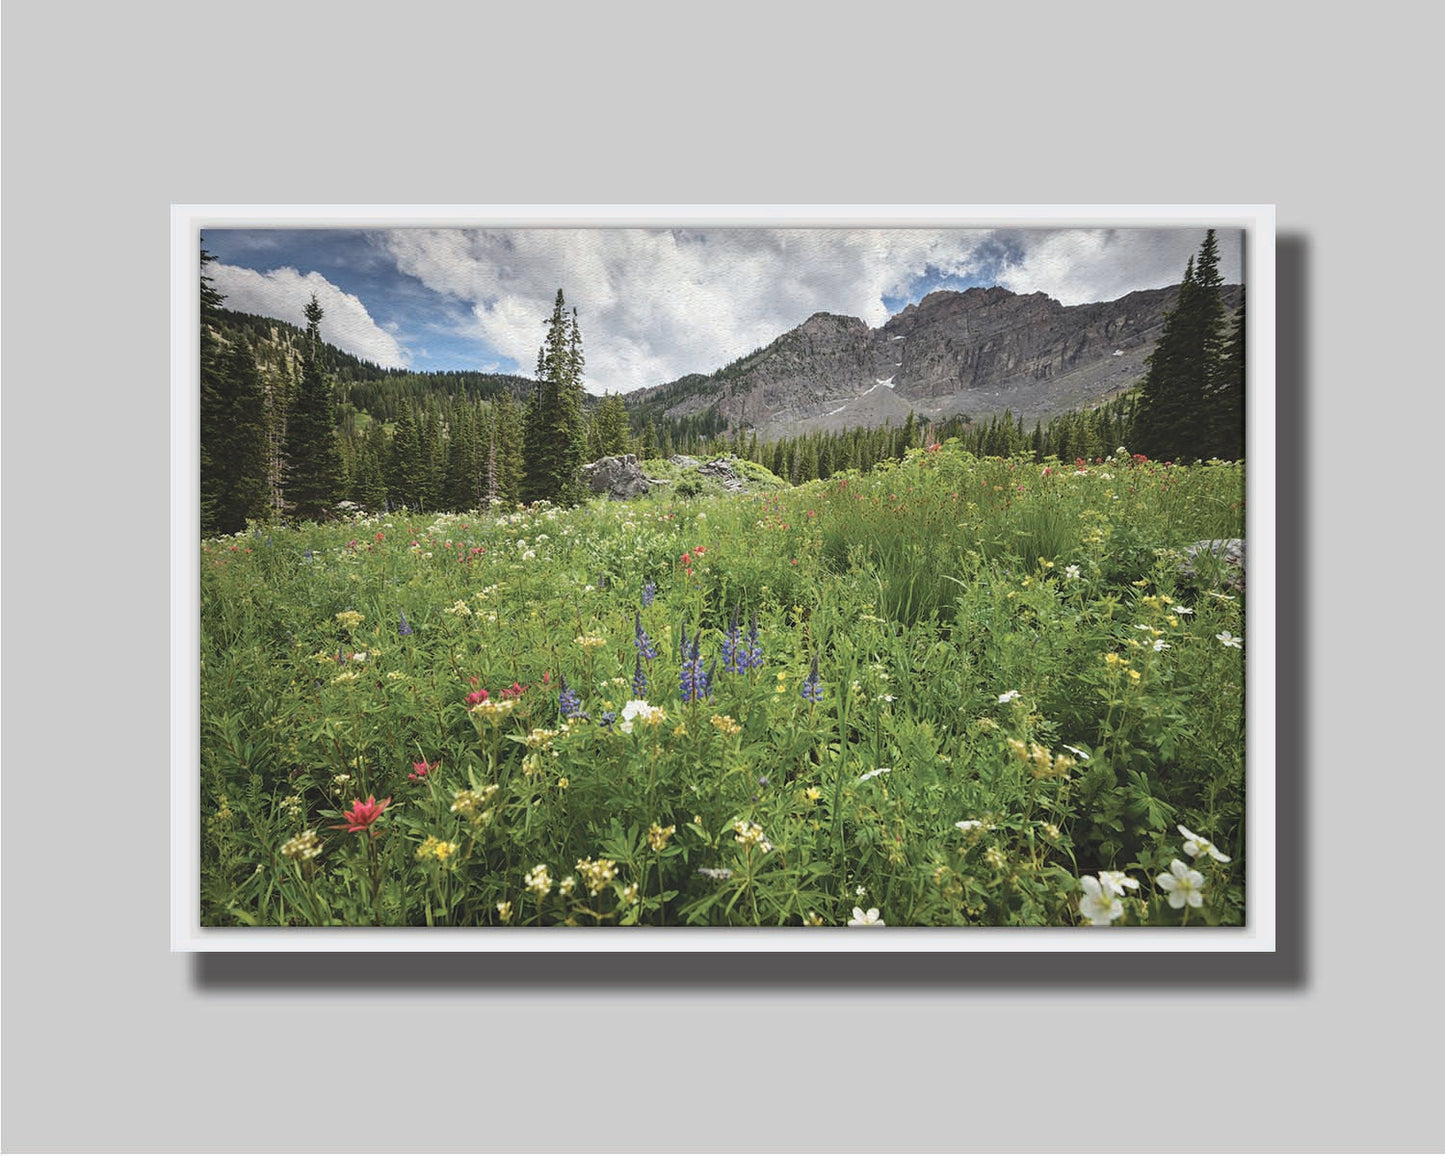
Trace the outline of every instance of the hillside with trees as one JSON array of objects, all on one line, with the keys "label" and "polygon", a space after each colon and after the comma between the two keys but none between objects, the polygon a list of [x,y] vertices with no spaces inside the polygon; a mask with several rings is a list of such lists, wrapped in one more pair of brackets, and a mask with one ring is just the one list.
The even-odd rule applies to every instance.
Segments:
[{"label": "hillside with trees", "polygon": [[[904,457],[908,450],[953,439],[978,457],[1026,455],[1068,463],[1107,456],[1123,445],[1154,460],[1242,459],[1244,451],[1245,322],[1243,300],[1228,317],[1212,229],[1186,272],[1137,385],[1091,406],[1027,424],[1010,410],[975,420],[962,413],[938,420],[908,412],[905,420],[759,440],[758,431],[727,420],[718,405],[671,417],[664,402],[676,402],[678,384],[632,398],[588,395],[580,318],[560,287],[543,333],[534,378],[473,372],[424,373],[379,368],[320,341],[321,306],[313,299],[305,309],[307,328],[227,310],[204,271],[212,256],[201,250],[201,530],[206,535],[240,532],[250,520],[325,519],[346,503],[364,509],[459,510],[543,500],[566,507],[586,499],[578,467],[603,456],[633,453],[641,459],[728,454],[755,462],[794,485]],[[721,371],[738,376],[770,346]],[[697,375],[680,383],[684,393],[712,379]]]}]

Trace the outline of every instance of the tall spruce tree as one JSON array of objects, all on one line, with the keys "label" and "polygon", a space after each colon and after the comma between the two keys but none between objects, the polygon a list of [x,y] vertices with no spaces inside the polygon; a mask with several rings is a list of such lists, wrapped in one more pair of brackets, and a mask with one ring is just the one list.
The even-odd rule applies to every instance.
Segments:
[{"label": "tall spruce tree", "polygon": [[1217,364],[1217,371],[1212,384],[1210,403],[1211,435],[1208,450],[1209,456],[1225,460],[1243,460],[1245,451],[1245,379],[1246,357],[1245,306],[1242,298]]},{"label": "tall spruce tree", "polygon": [[608,393],[595,411],[592,422],[589,453],[595,458],[606,456],[617,456],[628,453],[629,427],[626,407],[621,395]]},{"label": "tall spruce tree", "polygon": [[410,404],[405,404],[393,430],[387,461],[386,482],[389,501],[396,506],[405,506],[414,510],[421,508],[425,486],[425,464],[418,425]]},{"label": "tall spruce tree", "polygon": [[216,311],[224,299],[205,272],[206,265],[216,258],[202,247],[200,251],[199,420],[200,519],[202,534],[219,534],[218,509],[222,484],[216,462],[224,419],[224,401],[218,366],[219,344],[211,327]]},{"label": "tall spruce tree", "polygon": [[563,291],[559,287],[537,363],[537,386],[529,403],[524,435],[526,467],[524,501],[545,500],[559,504],[573,504],[581,499],[583,491],[579,472],[586,455],[586,426],[582,404],[582,378],[583,364],[580,330],[575,309],[569,316]]},{"label": "tall spruce tree", "polygon": [[319,326],[324,314],[314,293],[304,312],[307,323],[300,387],[288,417],[285,444],[285,498],[288,509],[298,519],[320,519],[334,508],[339,494],[341,466],[337,429],[337,409],[332,387],[321,367]]},{"label": "tall spruce tree", "polygon": [[203,534],[232,533],[245,529],[248,520],[264,518],[268,512],[267,453],[267,402],[255,354],[247,339],[239,337],[223,348],[211,330],[223,298],[203,271],[214,256],[201,249],[200,418],[200,498],[201,530]]},{"label": "tall spruce tree", "polygon": [[1128,441],[1128,449],[1155,459],[1184,460],[1211,456],[1214,386],[1219,380],[1224,314],[1215,230],[1209,229],[1197,257],[1190,257],[1174,308],[1166,313],[1160,338],[1146,362],[1147,367]]},{"label": "tall spruce tree", "polygon": [[525,473],[524,434],[522,419],[509,392],[503,390],[493,402],[492,425],[497,454],[496,482],[498,498],[508,506],[523,500],[522,491]]}]

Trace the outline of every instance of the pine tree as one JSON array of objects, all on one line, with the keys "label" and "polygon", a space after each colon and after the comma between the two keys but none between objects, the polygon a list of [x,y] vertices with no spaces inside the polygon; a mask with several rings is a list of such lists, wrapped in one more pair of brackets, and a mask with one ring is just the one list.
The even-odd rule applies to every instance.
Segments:
[{"label": "pine tree", "polygon": [[1245,386],[1246,352],[1245,308],[1242,298],[1230,332],[1222,350],[1211,387],[1210,406],[1211,428],[1207,456],[1227,460],[1243,460],[1245,452]]},{"label": "pine tree", "polygon": [[445,472],[442,496],[446,508],[455,511],[473,508],[477,505],[483,467],[472,406],[464,404],[458,407],[453,418],[446,446]]},{"label": "pine tree", "polygon": [[424,478],[424,464],[418,426],[409,405],[403,408],[393,431],[387,464],[386,483],[389,501],[396,506],[406,506],[412,509],[420,509]]},{"label": "pine tree", "polygon": [[621,395],[609,393],[598,407],[593,417],[590,444],[590,453],[594,459],[606,456],[618,456],[628,452],[629,431],[626,407]]},{"label": "pine tree", "polygon": [[655,424],[650,417],[645,424],[639,438],[638,456],[641,461],[658,457],[658,447]]},{"label": "pine tree", "polygon": [[218,366],[219,344],[209,324],[224,298],[213,286],[205,271],[205,266],[216,258],[202,247],[200,253],[199,417],[200,511],[201,533],[208,534],[220,533],[218,508],[221,492],[221,480],[217,472],[217,456],[220,451],[220,433],[224,425],[224,401]]},{"label": "pine tree", "polygon": [[514,505],[522,500],[522,490],[525,472],[524,437],[522,418],[509,393],[503,390],[493,402],[493,429],[496,441],[497,463],[496,479],[498,496],[506,505]]},{"label": "pine tree", "polygon": [[201,249],[200,420],[200,506],[202,534],[233,533],[244,529],[248,520],[266,517],[269,504],[267,477],[267,402],[255,354],[249,342],[242,336],[223,349],[211,330],[222,298],[203,271],[214,256]]},{"label": "pine tree", "polygon": [[287,506],[297,519],[317,519],[325,516],[333,509],[339,494],[341,468],[337,429],[337,409],[331,384],[323,373],[320,361],[319,325],[324,313],[314,294],[305,309],[307,325],[300,389],[288,416],[285,444],[284,494]]},{"label": "pine tree", "polygon": [[349,498],[368,511],[378,512],[384,509],[387,501],[387,489],[385,479],[385,465],[388,442],[384,427],[380,422],[373,422],[357,441],[354,474]]},{"label": "pine tree", "polygon": [[1149,358],[1128,440],[1128,449],[1155,459],[1184,460],[1210,455],[1213,387],[1219,380],[1224,313],[1215,232],[1209,229],[1197,258],[1190,257],[1174,308],[1165,314],[1162,334]]},{"label": "pine tree", "polygon": [[586,459],[587,429],[583,406],[583,374],[585,363],[576,309],[568,315],[563,291],[559,288],[543,345],[539,350],[537,368],[537,387],[528,408],[525,436],[526,481],[523,497],[527,502],[545,500],[565,505],[576,504],[586,497],[579,469]]}]

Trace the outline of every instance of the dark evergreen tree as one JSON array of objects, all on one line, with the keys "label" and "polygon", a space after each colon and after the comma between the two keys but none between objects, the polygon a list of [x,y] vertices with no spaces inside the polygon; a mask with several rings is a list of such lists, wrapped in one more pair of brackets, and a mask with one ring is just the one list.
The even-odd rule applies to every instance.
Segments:
[{"label": "dark evergreen tree", "polygon": [[205,266],[216,258],[202,247],[200,255],[199,415],[200,521],[202,535],[220,533],[218,514],[221,481],[216,469],[216,456],[220,450],[220,437],[224,420],[223,390],[217,363],[219,344],[212,328],[216,311],[224,299],[205,272]]},{"label": "dark evergreen tree", "polygon": [[332,511],[339,497],[341,468],[337,429],[337,409],[332,386],[322,371],[319,326],[324,313],[314,294],[305,310],[307,325],[300,387],[287,419],[285,446],[284,496],[287,508],[298,519],[320,519]]},{"label": "dark evergreen tree", "polygon": [[1128,441],[1128,449],[1155,459],[1188,460],[1208,455],[1213,421],[1211,416],[1212,384],[1218,380],[1224,313],[1215,232],[1209,229],[1197,259],[1190,257],[1174,308],[1166,313],[1160,338],[1146,362],[1147,371],[1140,387],[1139,403]]},{"label": "dark evergreen tree", "polygon": [[442,500],[445,508],[455,511],[476,507],[482,487],[483,460],[478,441],[473,408],[464,405],[457,408],[452,420],[446,446],[444,479],[442,489]]},{"label": "dark evergreen tree", "polygon": [[387,465],[386,480],[389,501],[394,505],[417,509],[421,506],[425,469],[418,426],[409,406],[402,410],[392,435]]},{"label": "dark evergreen tree", "polygon": [[263,519],[269,510],[269,487],[267,481],[266,401],[252,348],[244,336],[231,344],[217,359],[215,404],[220,408],[213,413],[209,469],[202,483],[203,502],[212,510],[215,532],[232,533],[245,529],[248,519]]},{"label": "dark evergreen tree", "polygon": [[1245,388],[1246,352],[1245,307],[1242,298],[1229,335],[1221,352],[1212,386],[1210,399],[1211,437],[1207,448],[1208,456],[1225,460],[1243,460],[1245,452]]},{"label": "dark evergreen tree", "polygon": [[526,473],[523,497],[528,502],[543,500],[566,505],[579,503],[586,495],[579,469],[586,459],[587,429],[583,408],[583,358],[581,336],[576,311],[568,315],[563,292],[559,287],[546,336],[538,354],[536,389],[529,404],[525,434]]},{"label": "dark evergreen tree", "polygon": [[589,453],[594,460],[603,456],[616,456],[628,453],[629,433],[627,410],[621,395],[608,393],[595,412],[593,418]]},{"label": "dark evergreen tree", "polygon": [[269,488],[267,480],[267,402],[254,351],[243,335],[222,348],[212,330],[222,298],[203,271],[214,256],[201,249],[200,420],[200,498],[201,530],[203,534],[232,533],[245,529],[248,520],[264,518],[269,510]]},{"label": "dark evergreen tree", "polygon": [[492,427],[496,441],[497,463],[497,495],[506,505],[514,505],[521,500],[525,468],[522,418],[509,393],[503,390],[493,402]]},{"label": "dark evergreen tree", "polygon": [[349,498],[368,511],[377,512],[384,509],[387,501],[387,489],[385,479],[385,464],[389,443],[383,426],[378,422],[372,422],[355,444],[355,463]]},{"label": "dark evergreen tree", "polygon": [[658,446],[656,430],[653,420],[649,417],[639,437],[638,456],[640,460],[646,460],[658,457]]}]

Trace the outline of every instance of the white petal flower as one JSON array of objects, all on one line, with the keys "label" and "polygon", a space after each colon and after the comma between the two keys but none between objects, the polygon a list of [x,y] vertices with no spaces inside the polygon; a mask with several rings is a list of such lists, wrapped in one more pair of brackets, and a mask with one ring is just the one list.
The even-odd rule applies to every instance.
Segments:
[{"label": "white petal flower", "polygon": [[857,782],[860,784],[874,778],[891,772],[891,767],[882,767],[865,773],[858,778]]},{"label": "white petal flower", "polygon": [[1171,612],[1182,615],[1191,615],[1195,612],[1189,608],[1181,606],[1171,606]]},{"label": "white petal flower", "polygon": [[848,926],[886,926],[885,922],[879,917],[879,908],[870,908],[866,913],[860,908],[856,906],[853,910],[853,918],[848,921]]},{"label": "white petal flower", "polygon": [[1078,748],[1068,744],[1062,744],[1063,748],[1071,752],[1083,760],[1088,761],[1090,757],[1088,753]]},{"label": "white petal flower", "polygon": [[1080,567],[1074,563],[1065,568],[1065,574],[1068,579],[1072,580],[1076,580],[1080,578]]},{"label": "white petal flower", "polygon": [[1166,643],[1161,637],[1160,639],[1156,639],[1152,645],[1155,652],[1162,652],[1163,650],[1171,648],[1170,644]]},{"label": "white petal flower", "polygon": [[1083,893],[1079,903],[1079,912],[1092,926],[1107,926],[1123,915],[1123,904],[1094,877],[1086,877],[1080,880]]},{"label": "white petal flower", "polygon": [[1225,647],[1242,648],[1243,643],[1243,639],[1233,635],[1227,629],[1215,636]]},{"label": "white petal flower", "polygon": [[1204,883],[1203,874],[1190,868],[1180,860],[1176,859],[1171,862],[1171,873],[1158,875],[1156,883],[1169,894],[1170,908],[1179,909],[1186,905],[1197,908],[1203,905],[1202,887]]},{"label": "white petal flower", "polygon": [[1102,871],[1097,874],[1101,884],[1114,895],[1123,896],[1126,889],[1137,890],[1139,886],[1138,881],[1131,878],[1121,871]]},{"label": "white petal flower", "polygon": [[1183,846],[1184,851],[1196,860],[1202,854],[1208,854],[1217,861],[1223,863],[1230,862],[1230,857],[1222,853],[1213,843],[1199,835],[1194,834],[1182,825],[1178,825],[1177,829],[1185,839]]},{"label": "white petal flower", "polygon": [[1019,690],[1010,690],[999,695],[997,701],[1001,704],[1006,704],[1022,696]]},{"label": "white petal flower", "polygon": [[974,819],[969,819],[956,822],[954,825],[959,829],[963,831],[967,831],[977,829],[989,829],[988,825],[982,821]]}]

